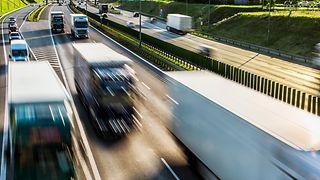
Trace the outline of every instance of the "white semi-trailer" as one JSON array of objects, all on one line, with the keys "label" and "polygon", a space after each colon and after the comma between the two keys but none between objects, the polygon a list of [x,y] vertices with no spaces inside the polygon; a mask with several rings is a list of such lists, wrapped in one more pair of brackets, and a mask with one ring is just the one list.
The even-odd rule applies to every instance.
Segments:
[{"label": "white semi-trailer", "polygon": [[71,34],[76,38],[88,38],[89,36],[88,37],[89,26],[89,22],[87,16],[82,14],[70,14],[71,18]]},{"label": "white semi-trailer", "polygon": [[205,179],[244,179],[248,180],[265,179],[318,179],[320,175],[320,121],[319,117],[255,91],[219,76],[208,72],[173,72],[168,74],[170,97],[172,104],[172,117],[167,124],[170,130],[185,147],[191,164],[198,169]]},{"label": "white semi-trailer", "polygon": [[188,32],[192,31],[192,17],[180,14],[168,14],[167,17],[167,30],[170,31],[180,34],[185,34]]},{"label": "white semi-trailer", "polygon": [[133,124],[133,113],[134,105],[132,97],[132,92],[134,88],[134,72],[130,66],[134,63],[130,59],[114,51],[102,43],[78,43],[73,45],[74,49],[74,68],[75,66],[74,75],[75,85],[80,98],[84,104],[88,112],[91,117],[91,121],[95,128],[102,137],[115,136],[121,136],[127,134]]},{"label": "white semi-trailer", "polygon": [[74,159],[72,148],[72,129],[71,120],[74,116],[68,101],[69,97],[63,85],[49,63],[45,60],[40,62],[10,62],[8,76],[9,81],[8,88],[9,125],[10,159],[10,169],[13,175],[12,179],[46,179],[49,177],[53,179],[76,179],[76,173]]}]

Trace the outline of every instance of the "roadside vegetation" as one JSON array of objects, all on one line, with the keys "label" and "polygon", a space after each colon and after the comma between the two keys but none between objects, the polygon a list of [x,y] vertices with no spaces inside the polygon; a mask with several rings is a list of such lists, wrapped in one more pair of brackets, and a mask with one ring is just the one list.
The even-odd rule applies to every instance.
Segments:
[{"label": "roadside vegetation", "polygon": [[[195,4],[189,3],[187,8],[185,3],[181,2],[163,1],[142,1],[142,12],[154,16],[165,19],[168,13],[177,13],[189,15],[193,17],[193,26],[197,35],[202,34],[212,36],[218,36],[245,42],[262,46],[286,52],[292,54],[300,55],[313,58],[315,50],[315,45],[320,42],[320,7],[300,7],[296,5],[289,6],[281,4],[277,4],[271,8],[270,25],[269,24],[269,17],[268,6],[254,5],[221,5]],[[126,10],[135,11],[139,11],[139,1],[121,2],[120,7]],[[160,15],[160,9],[162,9],[162,15]],[[269,28],[269,36],[268,33],[268,26]]]},{"label": "roadside vegetation", "polygon": [[0,5],[1,3],[0,11],[0,15],[1,15],[5,13],[21,7],[23,7],[29,4],[28,3],[27,1],[17,0],[1,0]]},{"label": "roadside vegetation", "polygon": [[43,6],[40,6],[36,9],[33,11],[32,12],[28,17],[28,21],[34,22],[38,22],[39,21],[41,16],[43,12],[46,8],[48,6],[44,5],[41,5]]},{"label": "roadside vegetation", "polygon": [[[320,12],[316,11],[312,12],[308,11],[292,11],[291,13],[287,11],[276,11],[271,13],[270,20],[267,12],[240,13],[227,20],[213,24],[210,26],[203,27],[201,31],[208,34],[225,37],[232,39],[246,42],[283,51],[290,53],[309,57],[313,55],[315,45],[320,42],[320,33],[319,29],[320,25]],[[269,28],[269,39],[268,36],[268,26]]]}]

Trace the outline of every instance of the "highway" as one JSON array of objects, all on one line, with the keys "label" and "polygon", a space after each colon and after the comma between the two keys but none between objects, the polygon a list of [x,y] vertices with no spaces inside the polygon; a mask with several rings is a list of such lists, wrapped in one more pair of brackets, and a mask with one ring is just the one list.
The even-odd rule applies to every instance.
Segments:
[{"label": "highway", "polygon": [[[148,17],[142,16],[142,32],[157,38],[189,50],[196,52],[198,52],[199,45],[205,44],[214,48],[213,58],[242,69],[288,86],[316,96],[320,96],[320,70],[297,64],[271,56],[243,49],[229,45],[205,39],[189,34],[182,36],[167,31],[166,26],[163,22],[159,21],[153,24],[150,23]],[[133,13],[127,11],[121,10],[121,14],[108,14],[108,19],[124,25],[126,25],[127,21],[132,21],[135,23],[137,32],[139,28],[139,18],[133,18]],[[93,7],[88,4],[88,11],[95,13],[98,13],[98,9]],[[85,4],[79,7],[85,8]]]},{"label": "highway", "polygon": [[[70,22],[70,9],[66,6],[54,6],[47,9],[39,22],[35,23],[30,22],[26,22],[21,30],[31,49],[37,60],[48,60],[64,83],[69,87],[72,95],[79,118],[84,128],[84,133],[90,147],[86,153],[93,154],[94,161],[86,160],[85,163],[93,174],[94,179],[186,179],[199,179],[199,177],[191,170],[181,149],[164,125],[170,117],[169,108],[170,101],[167,96],[165,84],[159,80],[158,77],[146,68],[138,57],[124,49],[107,37],[103,35],[93,28],[90,28],[89,39],[76,40],[71,37],[69,24]],[[118,52],[125,55],[136,62],[134,69],[137,73],[138,80],[137,85],[139,90],[143,95],[139,98],[135,99],[137,113],[140,117],[135,129],[126,137],[118,140],[109,140],[103,139],[97,136],[83,107],[79,100],[74,86],[73,75],[73,54],[72,43],[83,43],[86,42],[101,42]],[[52,35],[54,44],[52,44],[48,18],[49,11],[60,10],[65,13],[66,33]],[[98,175],[94,175],[94,166],[96,166]],[[79,127],[75,130],[81,131]],[[65,74],[65,80],[64,78],[62,74]],[[60,67],[62,68],[62,73]]]}]

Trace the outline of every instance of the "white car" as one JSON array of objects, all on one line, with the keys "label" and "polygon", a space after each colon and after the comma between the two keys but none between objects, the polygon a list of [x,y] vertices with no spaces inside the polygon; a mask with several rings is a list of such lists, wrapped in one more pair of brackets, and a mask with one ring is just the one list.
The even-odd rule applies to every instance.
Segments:
[{"label": "white car", "polygon": [[128,27],[133,28],[135,27],[135,25],[132,21],[128,21],[127,24]]},{"label": "white car", "polygon": [[19,33],[20,32],[11,32],[9,35],[9,42],[11,42],[11,40],[18,40],[22,39]]},{"label": "white car", "polygon": [[9,58],[13,61],[29,61],[29,57],[30,57],[28,46],[25,40],[12,40],[10,46]]}]

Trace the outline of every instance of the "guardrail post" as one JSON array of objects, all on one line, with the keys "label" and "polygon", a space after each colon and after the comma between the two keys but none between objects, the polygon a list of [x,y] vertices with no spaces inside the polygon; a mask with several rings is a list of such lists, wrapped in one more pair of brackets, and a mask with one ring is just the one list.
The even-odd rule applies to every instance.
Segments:
[{"label": "guardrail post", "polygon": [[264,79],[264,86],[265,84],[264,89],[264,94],[267,94],[268,83],[268,79]]},{"label": "guardrail post", "polygon": [[308,99],[307,110],[309,112],[311,112],[311,102],[312,96],[310,95],[308,95]]},{"label": "guardrail post", "polygon": [[296,89],[293,89],[292,96],[292,103],[291,103],[294,107],[296,103]]},{"label": "guardrail post", "polygon": [[271,93],[271,80],[268,80],[268,86],[267,95],[269,95],[270,97]]},{"label": "guardrail post", "polygon": [[303,109],[304,111],[305,107],[306,95],[307,94],[303,92],[302,94],[301,105],[301,109]]},{"label": "guardrail post", "polygon": [[288,93],[287,102],[289,105],[291,102],[291,95],[292,91],[291,93],[292,88],[289,87],[288,89]]},{"label": "guardrail post", "polygon": [[245,86],[249,87],[248,86],[249,82],[249,75],[250,73],[249,72],[245,72]]},{"label": "guardrail post", "polygon": [[251,74],[250,87],[252,90],[254,87],[254,74]]},{"label": "guardrail post", "polygon": [[315,114],[316,114],[316,103],[317,105],[316,101],[316,97],[314,95],[312,98],[312,113]]},{"label": "guardrail post", "polygon": [[297,100],[296,107],[298,107],[299,109],[300,105],[300,101],[301,91],[298,90],[297,93]]},{"label": "guardrail post", "polygon": [[287,86],[284,86],[283,93],[283,101],[286,102],[287,96]]}]

